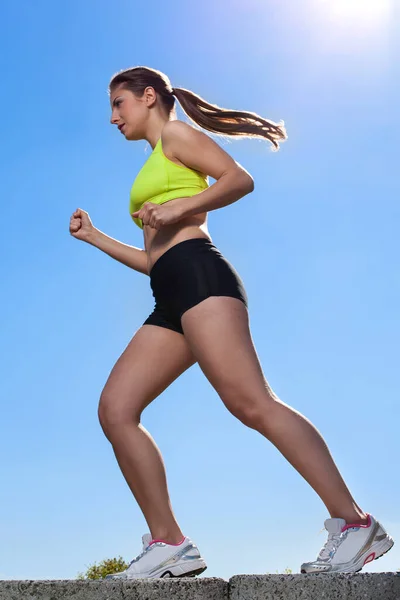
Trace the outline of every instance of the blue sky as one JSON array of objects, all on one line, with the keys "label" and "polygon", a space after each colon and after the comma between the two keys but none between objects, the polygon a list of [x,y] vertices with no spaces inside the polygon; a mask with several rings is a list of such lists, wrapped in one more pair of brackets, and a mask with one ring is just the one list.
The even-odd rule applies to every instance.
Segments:
[{"label": "blue sky", "polygon": [[[145,141],[129,145],[109,122],[108,81],[117,70],[142,64],[167,72],[174,87],[185,87],[224,107],[253,111],[273,120],[284,119],[290,137],[279,153],[271,153],[266,143],[256,140],[218,140],[225,149],[254,176],[255,192],[233,205],[209,215],[212,239],[242,275],[249,298],[252,333],[266,376],[280,397],[310,418],[323,434],[349,486],[361,506],[382,520],[394,537],[400,538],[398,459],[399,455],[399,253],[398,112],[399,16],[392,1],[299,0],[294,3],[255,0],[203,1],[201,7],[184,1],[141,3],[124,1],[51,3],[50,1],[3,3],[0,15],[2,142],[0,149],[2,195],[1,394],[0,448],[2,477],[0,571],[1,579],[70,579],[97,560],[120,555],[129,560],[139,553],[147,525],[123,478],[96,417],[99,396],[113,364],[153,307],[149,280],[68,235],[69,216],[78,206],[88,211],[96,227],[125,243],[142,246],[141,231],[133,225],[128,212],[129,189],[151,148]],[[210,566],[204,575],[228,578],[234,574],[282,571],[314,558],[326,539],[320,531],[328,513],[318,497],[270,443],[229,414],[198,368],[192,367],[143,413],[143,423],[158,442],[166,463],[172,503],[182,530],[196,542]],[[398,545],[385,557],[364,570],[388,571],[400,568],[400,551]]]}]

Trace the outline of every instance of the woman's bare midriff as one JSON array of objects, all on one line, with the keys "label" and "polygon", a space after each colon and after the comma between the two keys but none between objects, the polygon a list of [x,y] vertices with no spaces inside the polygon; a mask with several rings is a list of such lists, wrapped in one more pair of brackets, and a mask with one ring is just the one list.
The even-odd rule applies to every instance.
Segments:
[{"label": "woman's bare midriff", "polygon": [[211,241],[207,225],[207,213],[203,213],[193,217],[189,217],[174,224],[163,227],[159,230],[154,229],[149,226],[144,226],[143,230],[144,234],[144,243],[147,254],[148,274],[157,260],[169,249],[179,243],[192,238],[204,238]]}]

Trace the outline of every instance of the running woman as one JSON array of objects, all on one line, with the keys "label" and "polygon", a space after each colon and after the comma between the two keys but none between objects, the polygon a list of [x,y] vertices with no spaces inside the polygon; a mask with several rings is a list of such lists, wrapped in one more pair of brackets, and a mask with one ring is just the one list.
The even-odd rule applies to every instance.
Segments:
[{"label": "running woman", "polygon": [[[201,129],[220,135],[265,138],[277,149],[286,136],[284,126],[265,119],[255,113],[224,109],[183,88],[173,88],[168,77],[160,71],[145,67],[136,67],[118,72],[110,81],[111,122],[128,141],[148,140],[153,150],[133,183],[130,195],[130,214],[135,224],[144,231],[144,251],[111,238],[93,226],[87,212],[77,208],[70,220],[70,235],[95,246],[118,261],[150,277],[150,284],[155,300],[154,310],[135,334],[111,371],[99,401],[99,418],[103,431],[111,444],[120,468],[144,515],[150,531],[142,537],[143,550],[124,571],[110,577],[121,579],[194,576],[206,570],[206,563],[195,543],[181,531],[171,505],[163,460],[155,441],[140,422],[142,411],[187,369],[197,362],[229,411],[247,426],[259,432],[274,445],[320,496],[330,516],[324,523],[329,537],[315,560],[301,564],[301,572],[355,572],[387,552],[394,542],[379,522],[356,503],[344,481],[321,435],[305,417],[278,398],[264,377],[249,329],[246,292],[239,275],[213,243],[207,228],[207,212],[227,206],[254,191],[252,176]],[[199,127],[177,120],[175,102],[176,98],[187,116]],[[208,175],[217,180],[210,187]]]}]

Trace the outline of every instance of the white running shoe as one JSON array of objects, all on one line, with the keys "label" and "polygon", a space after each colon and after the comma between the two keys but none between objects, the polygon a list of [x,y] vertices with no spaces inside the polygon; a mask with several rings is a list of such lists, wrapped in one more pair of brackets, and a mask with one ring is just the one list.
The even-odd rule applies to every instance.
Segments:
[{"label": "white running shoe", "polygon": [[302,563],[301,568],[301,573],[336,572],[350,573],[360,571],[364,565],[379,558],[391,549],[394,543],[393,539],[389,536],[381,524],[371,515],[367,514],[368,520],[367,525],[347,524],[344,519],[336,518],[330,518],[325,521],[325,527],[328,532],[328,539],[314,562]]},{"label": "white running shoe", "polygon": [[168,544],[162,541],[156,540],[153,541],[150,534],[142,535],[143,549],[142,553],[132,560],[127,569],[124,572],[107,575],[105,579],[133,579],[152,578],[175,577],[193,577],[201,573],[206,570],[207,566],[200,553],[196,545],[186,536],[181,543],[176,545]]}]

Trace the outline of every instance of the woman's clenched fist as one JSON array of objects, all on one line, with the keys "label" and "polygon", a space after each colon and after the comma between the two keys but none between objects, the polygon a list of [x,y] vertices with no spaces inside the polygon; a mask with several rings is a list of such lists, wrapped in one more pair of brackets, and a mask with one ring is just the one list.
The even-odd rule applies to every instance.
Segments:
[{"label": "woman's clenched fist", "polygon": [[160,205],[150,202],[145,202],[141,209],[131,214],[132,217],[140,219],[142,222],[143,226],[149,226],[152,228],[159,230],[164,226],[174,224],[183,218],[182,202],[182,198],[170,200],[164,204]]},{"label": "woman's clenched fist", "polygon": [[76,238],[84,241],[88,241],[93,234],[95,230],[93,225],[87,212],[83,210],[78,208],[72,215],[70,219],[69,231],[72,236]]}]

